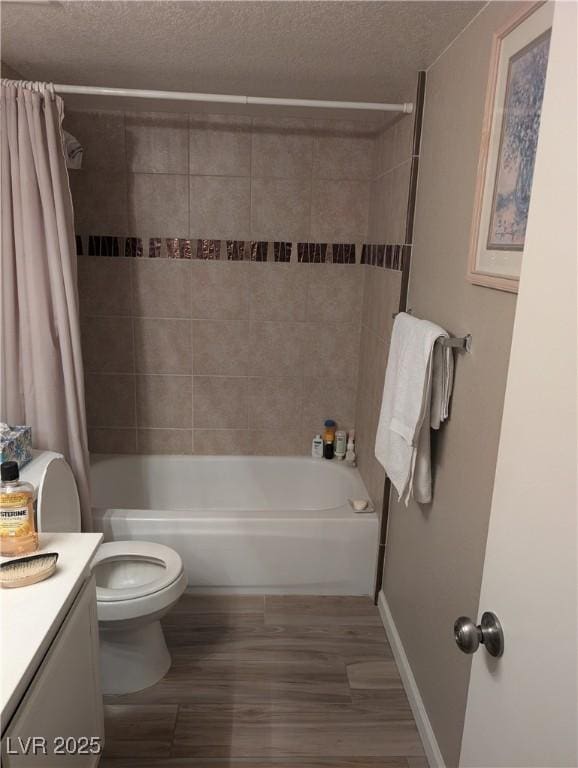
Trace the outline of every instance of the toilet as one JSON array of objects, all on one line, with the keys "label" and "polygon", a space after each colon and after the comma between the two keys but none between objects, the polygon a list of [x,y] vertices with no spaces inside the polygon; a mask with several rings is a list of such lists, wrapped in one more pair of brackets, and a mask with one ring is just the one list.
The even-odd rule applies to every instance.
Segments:
[{"label": "toilet", "polygon": [[[152,542],[132,541],[115,541],[101,544],[91,565],[96,584],[100,645],[100,664],[103,694],[121,694],[130,693],[149,687],[163,678],[170,668],[171,662],[160,621],[177,601],[187,587],[187,581],[180,555],[169,547]],[[37,489],[37,529],[42,532],[75,532],[81,530],[79,497],[72,471],[62,455],[47,451],[36,451],[33,460],[22,472],[22,478],[33,483]]]}]

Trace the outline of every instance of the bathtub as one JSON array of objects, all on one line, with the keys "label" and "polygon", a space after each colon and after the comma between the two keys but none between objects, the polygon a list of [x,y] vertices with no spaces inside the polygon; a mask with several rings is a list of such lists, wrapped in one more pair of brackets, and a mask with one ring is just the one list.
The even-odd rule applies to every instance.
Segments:
[{"label": "bathtub", "polygon": [[348,500],[369,498],[358,470],[333,461],[303,457],[273,457],[92,455],[91,470],[94,529],[103,532],[105,540],[149,540],[168,545],[181,554],[191,591],[207,592],[276,593],[363,595],[372,593],[378,541],[378,521],[375,512],[355,513]]}]

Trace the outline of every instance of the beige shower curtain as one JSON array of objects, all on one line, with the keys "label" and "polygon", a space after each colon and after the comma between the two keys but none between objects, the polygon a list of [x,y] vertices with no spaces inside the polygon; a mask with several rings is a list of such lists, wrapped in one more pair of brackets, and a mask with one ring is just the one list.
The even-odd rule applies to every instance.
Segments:
[{"label": "beige shower curtain", "polygon": [[90,530],[87,439],[76,279],[76,261],[72,203],[63,148],[62,122],[63,102],[48,84],[1,80],[1,168],[0,343],[0,420],[13,425],[24,424],[32,427],[34,446],[62,452],[70,463],[77,481],[82,510],[83,530]]}]

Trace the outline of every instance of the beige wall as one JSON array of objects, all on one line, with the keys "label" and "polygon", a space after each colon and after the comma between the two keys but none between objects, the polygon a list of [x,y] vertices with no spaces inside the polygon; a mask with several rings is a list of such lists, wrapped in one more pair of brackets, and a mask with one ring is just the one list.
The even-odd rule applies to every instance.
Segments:
[{"label": "beige wall", "polygon": [[461,614],[477,617],[482,571],[516,298],[508,293],[470,285],[465,279],[486,86],[493,32],[519,8],[519,4],[490,3],[428,71],[409,301],[416,315],[435,321],[456,335],[473,334],[472,354],[458,354],[450,418],[433,440],[434,486],[433,503],[425,506],[392,504],[385,564],[384,590],[439,744],[448,766],[458,764],[471,659],[457,651],[452,636],[453,621]]},{"label": "beige wall", "polygon": [[18,72],[8,65],[1,61],[0,66],[1,78],[14,79],[22,79],[22,76]]}]

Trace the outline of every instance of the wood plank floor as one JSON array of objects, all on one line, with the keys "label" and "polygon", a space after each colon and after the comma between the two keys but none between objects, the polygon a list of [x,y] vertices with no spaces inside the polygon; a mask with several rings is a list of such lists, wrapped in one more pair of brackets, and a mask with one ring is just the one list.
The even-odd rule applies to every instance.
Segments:
[{"label": "wood plank floor", "polygon": [[130,695],[105,697],[106,741],[101,768],[331,768],[427,768],[422,746],[378,613],[369,598],[277,596],[196,596],[186,594],[162,622],[174,664],[165,679],[149,689]]}]

